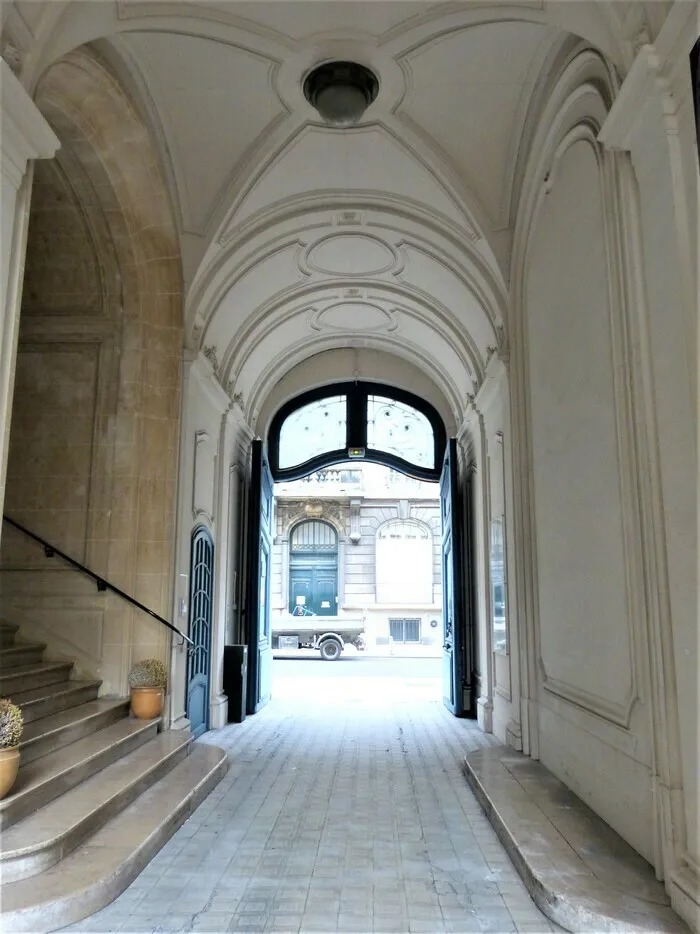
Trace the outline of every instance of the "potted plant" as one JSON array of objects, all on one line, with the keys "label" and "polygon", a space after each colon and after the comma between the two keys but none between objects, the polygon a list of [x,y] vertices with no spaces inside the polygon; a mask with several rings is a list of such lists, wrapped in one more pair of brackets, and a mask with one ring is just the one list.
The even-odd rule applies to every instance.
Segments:
[{"label": "potted plant", "polygon": [[131,669],[129,676],[132,715],[141,719],[152,719],[160,716],[163,707],[167,676],[165,665],[159,659],[147,659],[136,663]]},{"label": "potted plant", "polygon": [[4,797],[12,787],[16,778],[20,761],[19,743],[23,729],[23,718],[20,708],[6,698],[1,698],[0,703],[0,798]]}]

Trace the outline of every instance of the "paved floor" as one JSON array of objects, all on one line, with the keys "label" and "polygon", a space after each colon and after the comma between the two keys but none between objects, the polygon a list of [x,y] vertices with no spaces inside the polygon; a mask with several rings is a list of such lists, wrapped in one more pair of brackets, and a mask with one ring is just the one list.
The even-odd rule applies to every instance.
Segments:
[{"label": "paved floor", "polygon": [[[324,692],[292,662],[275,662],[275,698],[260,714],[201,738],[228,749],[231,765],[226,777],[127,890],[111,906],[65,931],[186,932],[397,932],[433,934],[440,932],[542,932],[556,930],[534,905],[464,779],[460,765],[466,752],[493,741],[469,721],[452,719],[439,702],[423,699],[427,682],[435,683],[434,672],[414,679],[391,699],[348,677],[345,691]],[[325,663],[323,671],[329,672],[336,663]]]}]

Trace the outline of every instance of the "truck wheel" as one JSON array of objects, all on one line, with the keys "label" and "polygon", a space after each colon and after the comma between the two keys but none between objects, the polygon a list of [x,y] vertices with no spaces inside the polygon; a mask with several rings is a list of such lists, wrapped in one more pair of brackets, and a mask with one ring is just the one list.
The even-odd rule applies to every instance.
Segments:
[{"label": "truck wheel", "polygon": [[324,641],[320,647],[320,652],[322,659],[331,661],[336,660],[340,657],[342,650],[341,644],[338,640],[330,638]]}]

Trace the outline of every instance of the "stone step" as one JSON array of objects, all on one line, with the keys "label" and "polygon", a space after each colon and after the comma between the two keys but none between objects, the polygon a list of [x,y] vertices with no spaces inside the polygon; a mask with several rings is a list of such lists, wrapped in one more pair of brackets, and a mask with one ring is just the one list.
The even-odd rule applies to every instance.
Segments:
[{"label": "stone step", "polygon": [[13,698],[15,694],[36,688],[68,681],[73,666],[73,662],[43,662],[39,663],[17,666],[10,671],[0,672],[0,696]]},{"label": "stone step", "polygon": [[2,886],[2,933],[29,932],[36,934],[53,931],[86,917],[113,901],[134,879],[225,774],[228,764],[226,753],[213,745],[194,743],[188,756],[120,813],[105,824],[90,840],[88,845],[79,848],[47,872]]},{"label": "stone step", "polygon": [[0,647],[8,647],[14,644],[15,639],[15,635],[19,627],[17,625],[1,621],[0,622]]},{"label": "stone step", "polygon": [[128,717],[129,707],[129,699],[104,699],[87,702],[25,724],[20,745],[21,759],[23,766],[101,729],[116,721]]},{"label": "stone step", "polygon": [[535,902],[542,912],[565,930],[579,934],[597,933],[624,934],[690,934],[687,926],[673,910],[663,884],[657,880],[651,866],[638,854],[580,799],[540,763],[505,746],[492,746],[473,751],[465,757],[464,774]]},{"label": "stone step", "polygon": [[25,725],[40,718],[47,717],[58,712],[96,699],[102,681],[88,681],[71,680],[20,692],[14,693],[12,698],[14,703],[21,707]]},{"label": "stone step", "polygon": [[11,825],[49,802],[155,736],[160,722],[160,718],[151,721],[123,719],[95,733],[24,766],[20,762],[20,769],[13,789],[0,803],[0,830],[4,830]]},{"label": "stone step", "polygon": [[17,643],[10,646],[0,647],[0,670],[6,671],[17,666],[34,665],[41,662],[46,645],[37,643]]},{"label": "stone step", "polygon": [[161,734],[115,762],[3,832],[0,871],[3,883],[23,879],[44,871],[64,858],[108,821],[119,813],[155,782],[159,780],[187,755],[192,739],[189,733],[175,731]]}]

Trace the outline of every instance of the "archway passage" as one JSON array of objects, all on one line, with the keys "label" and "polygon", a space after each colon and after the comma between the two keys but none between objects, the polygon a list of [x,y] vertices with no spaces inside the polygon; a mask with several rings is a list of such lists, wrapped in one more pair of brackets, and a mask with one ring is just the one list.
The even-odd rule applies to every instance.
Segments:
[{"label": "archway passage", "polygon": [[[247,618],[249,713],[257,712],[271,697],[272,649],[313,645],[325,659],[337,660],[345,644],[363,645],[366,606],[344,606],[339,585],[338,526],[345,531],[349,549],[362,545],[361,496],[345,493],[327,512],[334,517],[335,526],[323,518],[323,504],[299,503],[302,518],[289,528],[287,567],[272,568],[275,534],[273,501],[275,480],[290,481],[315,475],[326,465],[375,463],[420,482],[440,481],[439,503],[435,502],[438,547],[436,557],[442,615],[442,696],[446,707],[457,716],[474,713],[476,680],[474,619],[462,609],[474,605],[471,595],[463,593],[472,575],[463,576],[468,554],[458,482],[456,441],[446,442],[446,429],[438,412],[426,400],[387,384],[359,381],[334,383],[297,395],[283,404],[272,418],[268,434],[269,466],[261,441],[253,441],[253,470],[251,481],[248,538],[249,545]],[[420,583],[405,555],[393,556],[402,567],[389,581],[387,546],[392,544],[391,534],[370,543],[373,566],[373,602],[386,603],[389,588],[397,608],[387,621],[387,642],[396,637],[400,643],[420,642],[420,619],[410,612]],[[396,503],[397,528],[422,528],[414,507],[406,497]],[[288,592],[274,600],[272,581],[288,576]],[[279,603],[284,619],[273,624],[274,604]],[[421,541],[415,536],[407,536],[403,549]],[[432,574],[429,551],[430,599],[432,603]]]}]

